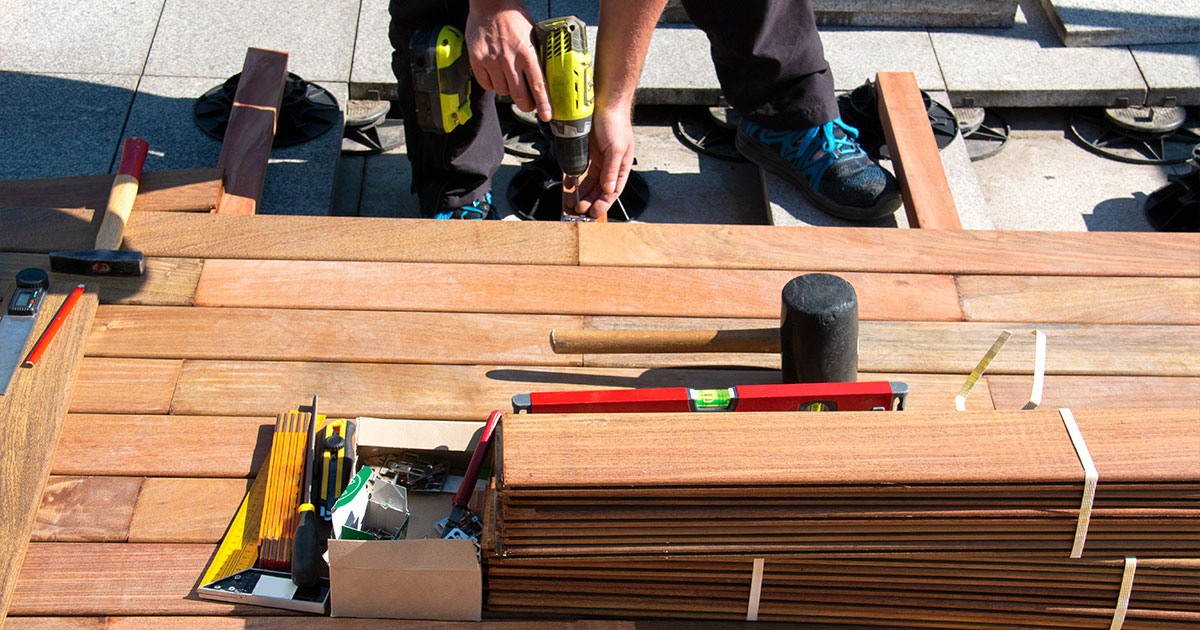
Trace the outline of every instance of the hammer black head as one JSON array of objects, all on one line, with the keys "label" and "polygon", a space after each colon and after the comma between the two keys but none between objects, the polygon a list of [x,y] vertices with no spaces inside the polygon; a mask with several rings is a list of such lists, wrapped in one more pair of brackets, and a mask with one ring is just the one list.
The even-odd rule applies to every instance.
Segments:
[{"label": "hammer black head", "polygon": [[782,294],[782,313],[780,330],[782,373],[783,383],[857,382],[858,340],[858,306],[856,292],[850,283],[838,276],[827,274],[808,274],[793,279],[784,288]]},{"label": "hammer black head", "polygon": [[61,273],[96,276],[100,275],[139,276],[144,274],[144,260],[142,252],[98,249],[57,252],[50,253],[51,270]]}]

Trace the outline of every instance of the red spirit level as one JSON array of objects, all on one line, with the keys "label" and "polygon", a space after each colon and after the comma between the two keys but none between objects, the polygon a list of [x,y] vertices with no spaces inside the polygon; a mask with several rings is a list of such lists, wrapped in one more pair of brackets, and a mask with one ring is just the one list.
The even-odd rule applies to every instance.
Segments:
[{"label": "red spirit level", "polygon": [[514,413],[567,413],[610,412],[614,413],[699,412],[827,411],[903,410],[909,387],[903,382],[874,381],[870,382],[784,384],[736,386],[724,389],[663,388],[558,392],[537,392],[513,396],[512,401]]}]

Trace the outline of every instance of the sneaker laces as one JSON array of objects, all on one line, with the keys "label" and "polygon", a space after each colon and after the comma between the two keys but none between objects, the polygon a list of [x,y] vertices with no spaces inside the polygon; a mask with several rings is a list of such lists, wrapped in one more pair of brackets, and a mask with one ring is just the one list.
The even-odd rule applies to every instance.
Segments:
[{"label": "sneaker laces", "polygon": [[[781,155],[790,161],[795,161],[816,153],[810,149],[819,135],[824,140],[820,149],[836,158],[845,155],[851,155],[859,152],[860,148],[856,141],[859,131],[843,122],[840,117],[822,125],[804,130],[785,132],[775,140],[782,143]],[[844,130],[840,137],[835,132],[835,127]]]}]

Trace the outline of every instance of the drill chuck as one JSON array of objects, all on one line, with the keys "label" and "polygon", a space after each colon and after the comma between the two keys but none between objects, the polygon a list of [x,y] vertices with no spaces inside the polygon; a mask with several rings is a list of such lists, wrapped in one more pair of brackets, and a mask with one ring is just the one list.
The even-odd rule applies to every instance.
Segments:
[{"label": "drill chuck", "polygon": [[582,177],[588,169],[589,163],[589,156],[588,139],[587,134],[573,138],[555,136],[555,150],[560,167],[565,174],[574,177]]}]

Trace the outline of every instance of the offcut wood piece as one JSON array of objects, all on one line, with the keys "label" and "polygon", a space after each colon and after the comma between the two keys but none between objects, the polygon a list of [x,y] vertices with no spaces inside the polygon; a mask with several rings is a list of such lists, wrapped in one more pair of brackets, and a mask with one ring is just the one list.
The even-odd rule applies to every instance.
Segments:
[{"label": "offcut wood piece", "polygon": [[235,94],[217,166],[225,170],[224,191],[219,200],[216,213],[254,215],[260,201],[287,75],[288,53],[249,47]]},{"label": "offcut wood piece", "polygon": [[64,542],[123,542],[127,540],[134,508],[144,480],[140,477],[63,476],[51,475],[47,481],[31,539],[35,541]]},{"label": "offcut wood piece", "polygon": [[[133,207],[133,211],[192,212],[210,212],[215,209],[222,190],[222,171],[218,168],[143,172]],[[0,181],[0,202],[5,206],[19,206],[53,208],[84,208],[103,211],[108,199],[113,180],[111,175],[83,176]]]},{"label": "offcut wood piece", "polygon": [[77,383],[72,393],[70,411],[77,413],[168,413],[171,399],[182,364],[182,360],[174,359],[163,360],[85,357],[82,361]]},{"label": "offcut wood piece", "polygon": [[[152,258],[145,260],[145,274],[137,277],[119,276],[100,276],[89,279],[97,284],[101,303],[110,304],[140,304],[185,306],[192,304],[203,261],[186,258]],[[0,253],[0,278],[12,277],[21,269],[29,267],[48,267],[48,262],[45,254]],[[50,272],[52,281],[78,281],[78,276]]]},{"label": "offcut wood piece", "polygon": [[133,512],[128,534],[130,543],[219,543],[230,521],[231,515],[236,513],[252,482],[244,479],[150,478],[145,481]]},{"label": "offcut wood piece", "polygon": [[913,73],[881,73],[876,74],[876,87],[879,115],[899,183],[910,227],[942,229],[963,229],[928,118],[928,112]]},{"label": "offcut wood piece", "polygon": [[[97,306],[96,290],[93,284],[88,288],[36,367],[32,369],[17,368],[6,395],[0,397],[0,453],[5,455],[0,464],[0,484],[5,489],[0,495],[0,624],[3,620],[13,593],[35,520],[36,508],[42,498],[47,477],[83,353],[84,342]],[[48,325],[70,289],[60,283],[53,283],[35,324],[34,331],[41,331]],[[23,352],[27,352],[36,340],[36,335],[31,335]]]},{"label": "offcut wood piece", "polygon": [[955,277],[960,293],[965,319],[969,321],[1011,321],[1128,324],[1169,324],[1192,325],[1200,323],[1200,278],[1144,278],[1024,276],[986,276],[964,275]]},{"label": "offcut wood piece", "polygon": [[169,477],[244,478],[256,474],[268,455],[274,418],[170,415],[110,415],[68,414],[52,468],[54,475],[127,475]]},{"label": "offcut wood piece", "polygon": [[[1165,408],[1193,408],[1200,399],[1200,378],[1193,377],[1115,376],[1077,376],[1061,375],[1046,379],[1041,406],[1045,408],[1130,409]],[[997,409],[1016,409],[1025,404],[1029,396],[1030,386],[1029,377],[987,374],[985,378],[989,386],[993,403]]]},{"label": "offcut wood piece", "polygon": [[[88,356],[207,359],[275,360],[477,364],[493,362],[508,364],[577,365],[580,358],[553,354],[546,341],[547,331],[556,328],[579,328],[581,318],[572,316],[453,313],[388,312],[263,308],[191,308],[100,306],[88,345]],[[339,301],[322,298],[319,302],[292,306],[337,307]],[[336,289],[325,297],[339,294]]]},{"label": "offcut wood piece", "polygon": [[[1004,328],[1015,333],[990,366],[987,374],[1033,374],[1034,342],[1031,325],[1008,322],[965,322],[861,321],[859,333],[859,372],[911,372],[961,375],[964,380]],[[1111,376],[1200,376],[1200,369],[1191,358],[1200,352],[1200,330],[1195,326],[1169,326],[1086,324],[1041,324],[1036,327],[1048,334],[1047,374]],[[661,354],[621,354],[613,355],[583,355],[584,367],[658,368],[684,366],[731,365],[779,369],[779,357],[766,354]],[[625,317],[592,317],[585,319],[585,328],[616,330],[699,330],[770,326],[772,320],[752,319]]]},{"label": "offcut wood piece", "polygon": [[969,274],[1200,277],[1200,234],[1002,231],[948,231],[927,232],[857,228],[632,223],[628,224],[578,224],[580,264],[591,266],[632,266],[771,269]]},{"label": "offcut wood piece", "polygon": [[[411,264],[357,262],[206,260],[194,303],[201,306],[270,307],[304,302],[334,285],[359,299],[344,305],[347,309],[512,313],[699,316],[732,317],[779,317],[781,290],[796,272],[712,269],[592,268],[533,265]],[[961,320],[961,312],[952,278],[944,275],[847,273],[842,276],[854,286],[859,297],[859,319]]]}]

